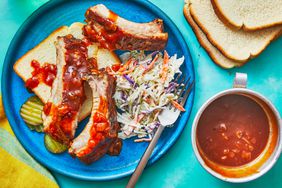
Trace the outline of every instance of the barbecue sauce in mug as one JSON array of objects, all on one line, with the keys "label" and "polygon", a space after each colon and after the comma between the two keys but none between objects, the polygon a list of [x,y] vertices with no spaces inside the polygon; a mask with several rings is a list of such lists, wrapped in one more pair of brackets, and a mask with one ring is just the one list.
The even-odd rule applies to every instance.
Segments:
[{"label": "barbecue sauce in mug", "polygon": [[253,99],[243,95],[230,94],[221,97],[212,102],[203,112],[199,120],[196,131],[197,146],[202,157],[205,162],[209,167],[223,175],[229,177],[240,177],[251,174],[257,171],[262,164],[266,161],[273,151],[277,140],[277,129],[268,117],[268,111]]}]

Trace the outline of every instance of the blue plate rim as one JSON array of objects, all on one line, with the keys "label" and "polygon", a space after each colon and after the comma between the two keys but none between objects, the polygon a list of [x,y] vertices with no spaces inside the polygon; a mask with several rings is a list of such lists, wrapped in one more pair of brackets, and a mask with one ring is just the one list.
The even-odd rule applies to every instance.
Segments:
[{"label": "blue plate rim", "polygon": [[[7,92],[8,78],[9,77],[5,77],[5,73],[9,71],[9,64],[11,61],[12,50],[19,41],[22,34],[26,30],[28,25],[33,22],[39,15],[46,11],[50,8],[57,5],[57,6],[61,3],[68,2],[65,0],[52,0],[47,2],[42,5],[31,14],[23,23],[19,28],[13,38],[8,48],[3,65],[1,85],[4,109],[8,120],[16,137],[26,151],[37,161],[49,169],[64,175],[78,179],[92,181],[102,181],[119,179],[130,175],[133,173],[134,169],[128,171],[124,173],[112,174],[108,176],[102,177],[92,177],[78,174],[58,169],[54,167],[37,156],[32,154],[33,152],[29,148],[22,135],[16,127],[15,125],[16,123],[13,117],[13,114],[10,108]],[[174,138],[170,143],[166,144],[166,148],[160,152],[149,162],[148,167],[154,163],[162,157],[166,153],[167,153],[179,138],[187,124],[189,118],[194,105],[194,100],[196,84],[195,79],[195,72],[193,63],[189,48],[182,34],[178,28],[175,24],[162,10],[152,3],[146,0],[145,1],[139,0],[133,0],[134,2],[150,10],[158,15],[160,15],[166,24],[176,35],[181,47],[182,47],[185,60],[189,59],[191,63],[191,69],[190,76],[194,82],[194,86],[191,92],[191,108],[189,108],[188,114],[183,117],[184,124],[177,133]]]}]

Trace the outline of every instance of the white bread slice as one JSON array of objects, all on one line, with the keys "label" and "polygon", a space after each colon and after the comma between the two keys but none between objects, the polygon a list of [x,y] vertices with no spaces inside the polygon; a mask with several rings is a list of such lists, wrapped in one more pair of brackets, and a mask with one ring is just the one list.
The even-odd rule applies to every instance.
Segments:
[{"label": "white bread slice", "polygon": [[216,64],[223,68],[228,69],[241,66],[243,65],[243,63],[239,63],[226,57],[215,47],[210,43],[206,36],[203,32],[195,22],[191,16],[191,14],[190,14],[188,5],[187,3],[184,7],[183,11],[186,18],[186,19],[192,28],[198,40],[202,47],[204,47],[207,52],[211,58],[214,62]]},{"label": "white bread slice", "polygon": [[[15,62],[14,67],[13,66],[15,72],[22,78],[25,83],[31,76],[33,69],[30,65],[31,60],[36,60],[42,65],[45,63],[56,64],[56,49],[54,43],[57,39],[58,36],[64,36],[71,33],[75,37],[80,39],[83,37],[82,32],[83,23],[73,23],[70,27],[64,26],[61,27],[52,32],[49,36],[28,52]],[[98,68],[106,66],[103,64],[107,63],[107,65],[116,64],[120,63],[119,59],[115,53],[108,50],[98,48],[98,47],[95,43],[88,48],[88,53],[89,57],[93,57],[97,59]],[[90,88],[88,84],[86,84],[85,91],[86,96],[86,100],[82,106],[81,111],[79,117],[79,121],[83,120],[86,117],[90,114],[92,106],[92,93]],[[33,92],[41,99],[43,103],[46,103],[51,93],[51,87],[41,82],[37,87],[33,89]],[[105,59],[108,61],[101,61]],[[100,49],[102,52],[99,53]],[[96,57],[99,55],[101,57]]]},{"label": "white bread slice", "polygon": [[277,38],[281,33],[282,26],[278,26],[271,28],[263,30],[251,32],[246,32],[242,30],[235,31],[226,26],[217,16],[214,11],[210,0],[189,0],[187,1],[191,15],[197,24],[206,35],[209,41],[223,54],[227,57],[236,61],[240,62],[244,62],[259,55],[268,45],[271,41]]},{"label": "white bread slice", "polygon": [[[32,76],[31,73],[33,72],[33,68],[30,66],[30,62],[35,59],[36,60],[42,65],[46,62],[50,63],[51,64],[55,64],[56,62],[56,49],[54,45],[54,43],[57,39],[58,36],[63,36],[67,34],[68,32],[68,27],[66,26],[62,26],[53,32],[45,39],[39,44],[29,51],[19,59],[16,62],[13,67],[16,73],[26,82],[26,80]],[[40,83],[37,87],[33,89],[33,91],[44,103],[46,102],[50,95],[50,91],[51,87],[47,86],[44,84]]]},{"label": "white bread slice", "polygon": [[282,0],[211,0],[215,10],[219,17],[225,22],[227,22],[237,29],[243,29],[247,31],[252,31],[271,27],[277,25],[282,25]]}]

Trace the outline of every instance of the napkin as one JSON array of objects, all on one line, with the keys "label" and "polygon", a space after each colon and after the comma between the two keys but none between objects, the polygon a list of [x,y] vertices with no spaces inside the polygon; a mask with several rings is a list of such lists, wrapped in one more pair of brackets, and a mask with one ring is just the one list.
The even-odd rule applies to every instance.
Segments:
[{"label": "napkin", "polygon": [[31,188],[36,187],[45,188],[57,188],[59,187],[51,173],[35,161],[24,149],[17,140],[5,116],[2,103],[1,96],[0,97],[0,187],[3,188],[26,188]]}]

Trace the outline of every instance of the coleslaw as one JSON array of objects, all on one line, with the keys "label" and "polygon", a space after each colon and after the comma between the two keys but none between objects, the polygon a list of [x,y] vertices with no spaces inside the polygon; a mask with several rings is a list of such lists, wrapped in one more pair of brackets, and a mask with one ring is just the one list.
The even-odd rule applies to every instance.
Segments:
[{"label": "coleslaw", "polygon": [[170,104],[174,105],[179,110],[184,111],[184,108],[176,102],[178,97],[175,91],[178,84],[173,81],[175,74],[181,74],[180,67],[184,61],[184,57],[178,58],[176,54],[170,57],[165,50],[164,53],[158,52],[154,52],[146,56],[143,51],[133,51],[131,52],[127,52],[121,55],[120,58],[123,64],[120,69],[115,73],[112,69],[107,71],[115,75],[117,80],[116,92],[114,96],[115,101],[118,108],[118,115],[117,119],[121,126],[121,131],[118,136],[123,139],[129,138],[135,136],[139,137],[134,142],[150,141],[156,129],[160,124],[158,117],[159,113]]}]

